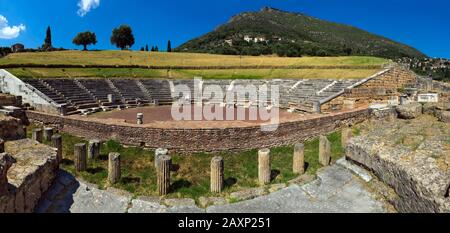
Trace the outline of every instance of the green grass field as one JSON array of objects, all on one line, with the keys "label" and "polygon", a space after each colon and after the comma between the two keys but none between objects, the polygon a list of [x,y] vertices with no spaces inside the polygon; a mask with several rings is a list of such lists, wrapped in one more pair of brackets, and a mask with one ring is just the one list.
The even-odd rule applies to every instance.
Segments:
[{"label": "green grass field", "polygon": [[[364,78],[376,73],[389,61],[381,58],[348,56],[344,57],[311,57],[291,58],[272,56],[234,56],[191,53],[174,53],[123,51],[58,51],[56,52],[19,53],[14,53],[0,59],[0,67],[9,65],[8,71],[21,78],[53,78],[57,77],[72,78],[92,77],[119,78],[162,78],[189,79],[198,76],[208,79],[254,79],[297,78],[302,79],[325,78],[345,79]],[[55,65],[64,67],[44,67],[47,65]],[[98,66],[96,67],[80,67],[82,66]]]},{"label": "green grass field", "polygon": [[57,77],[66,78],[148,78],[185,79],[191,79],[195,77],[201,77],[205,79],[272,79],[277,78],[300,79],[313,79],[317,78],[338,79],[355,79],[368,77],[378,72],[380,69],[229,69],[187,70],[173,70],[153,69],[131,68],[12,68],[7,70],[19,78],[53,78]]},{"label": "green grass field", "polygon": [[[107,188],[107,155],[111,152],[119,152],[121,156],[122,178],[114,187],[128,191],[137,196],[143,195],[148,196],[157,195],[156,176],[154,165],[154,152],[137,147],[124,147],[114,141],[109,141],[102,146],[100,159],[88,161],[88,171],[79,173],[75,172],[73,158],[73,150],[75,143],[87,142],[81,138],[62,133],[63,139],[63,162],[61,167],[76,176],[91,183],[96,184],[101,188]],[[257,181],[258,177],[257,154],[257,150],[251,150],[239,153],[200,154],[186,155],[171,155],[174,163],[180,167],[177,171],[171,173],[171,192],[167,197],[187,197],[197,199],[202,196],[211,196],[209,189],[209,179],[210,161],[213,156],[219,155],[224,158],[226,187],[223,195],[246,188],[258,186]],[[272,183],[285,183],[297,176],[292,171],[293,146],[271,148],[271,161],[273,171],[278,174]],[[318,160],[318,151],[319,145],[318,138],[305,143],[305,160],[308,174],[315,174],[320,167]],[[340,142],[340,133],[335,132],[327,136],[332,144],[332,160],[335,161],[343,156],[344,152]],[[29,135],[32,129],[28,129]]]}]

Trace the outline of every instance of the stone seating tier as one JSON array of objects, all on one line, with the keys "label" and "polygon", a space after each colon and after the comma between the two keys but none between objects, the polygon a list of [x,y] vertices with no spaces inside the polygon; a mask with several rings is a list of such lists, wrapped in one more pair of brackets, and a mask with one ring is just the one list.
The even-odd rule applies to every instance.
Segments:
[{"label": "stone seating tier", "polygon": [[[81,79],[77,80],[65,79],[46,79],[44,80],[26,80],[26,82],[34,87],[51,99],[57,103],[64,104],[68,104],[67,108],[76,111],[76,109],[84,109],[124,105],[128,107],[133,107],[152,102],[155,100],[162,104],[170,104],[175,100],[182,96],[172,93],[171,86],[180,84],[185,85],[190,88],[192,101],[194,94],[194,80],[172,80],[144,79],[140,80],[134,79]],[[203,88],[207,85],[216,85],[220,87],[225,94],[229,89],[234,88],[238,85],[245,86],[251,84],[257,87],[264,84],[268,85],[268,94],[269,100],[265,101],[258,101],[258,104],[264,105],[271,102],[271,85],[278,85],[280,97],[279,102],[280,107],[287,108],[297,107],[301,110],[312,110],[313,103],[319,101],[335,96],[360,80],[347,80],[313,79],[308,80],[296,79],[275,79],[273,80],[203,80]],[[204,98],[202,102],[218,103],[222,103],[226,102],[226,95],[223,99],[213,95],[211,98]],[[108,97],[109,93],[115,95],[116,103],[109,103]],[[245,97],[249,98],[248,93]]]}]

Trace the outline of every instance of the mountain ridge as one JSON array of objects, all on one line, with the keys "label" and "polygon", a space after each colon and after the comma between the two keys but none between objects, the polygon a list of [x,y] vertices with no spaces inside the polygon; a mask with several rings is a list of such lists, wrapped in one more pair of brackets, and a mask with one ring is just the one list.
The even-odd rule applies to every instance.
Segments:
[{"label": "mountain ridge", "polygon": [[260,55],[277,54],[281,56],[295,57],[304,55],[315,56],[335,56],[348,55],[375,56],[394,59],[404,57],[419,58],[428,57],[424,54],[412,47],[378,35],[365,31],[354,26],[327,21],[304,14],[285,11],[269,7],[264,7],[260,11],[252,12],[244,12],[233,16],[224,24],[220,25],[210,32],[189,41],[177,47],[175,51],[186,52],[199,52],[221,54],[246,55]]}]

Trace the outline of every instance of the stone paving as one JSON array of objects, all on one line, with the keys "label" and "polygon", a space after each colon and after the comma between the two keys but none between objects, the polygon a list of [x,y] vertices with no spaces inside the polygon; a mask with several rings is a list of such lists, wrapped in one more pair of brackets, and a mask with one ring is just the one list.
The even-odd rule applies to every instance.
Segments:
[{"label": "stone paving", "polygon": [[41,213],[168,213],[297,213],[372,213],[387,212],[383,201],[377,200],[374,194],[370,193],[361,179],[342,166],[335,164],[320,171],[316,180],[301,186],[295,184],[265,196],[258,197],[254,199],[225,205],[214,205],[204,209],[197,207],[192,199],[170,199],[162,201],[157,197],[140,197],[133,199],[131,195],[116,189],[101,190],[95,186],[78,181],[68,173],[61,171],[59,177],[38,208],[36,212]]}]

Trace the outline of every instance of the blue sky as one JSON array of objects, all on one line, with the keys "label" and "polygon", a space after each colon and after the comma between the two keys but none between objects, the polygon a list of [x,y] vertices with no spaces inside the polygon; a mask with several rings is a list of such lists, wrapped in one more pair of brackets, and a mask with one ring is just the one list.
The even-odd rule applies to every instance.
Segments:
[{"label": "blue sky", "polygon": [[57,47],[76,48],[71,42],[77,32],[89,30],[94,31],[97,35],[99,43],[91,48],[100,49],[116,49],[110,44],[109,39],[112,29],[122,24],[129,24],[133,29],[136,39],[133,49],[138,49],[146,44],[157,45],[161,48],[166,49],[167,40],[171,39],[174,47],[192,38],[199,36],[212,30],[220,24],[224,23],[232,16],[241,12],[258,10],[265,6],[270,6],[284,10],[303,13],[323,19],[352,25],[369,31],[410,45],[433,57],[443,57],[450,58],[450,1],[446,0],[290,0],[175,0],[167,1],[127,0],[0,0],[0,46],[8,46],[16,42],[24,43],[28,47],[37,47],[43,44],[46,27],[51,25],[53,33],[53,45]]}]

